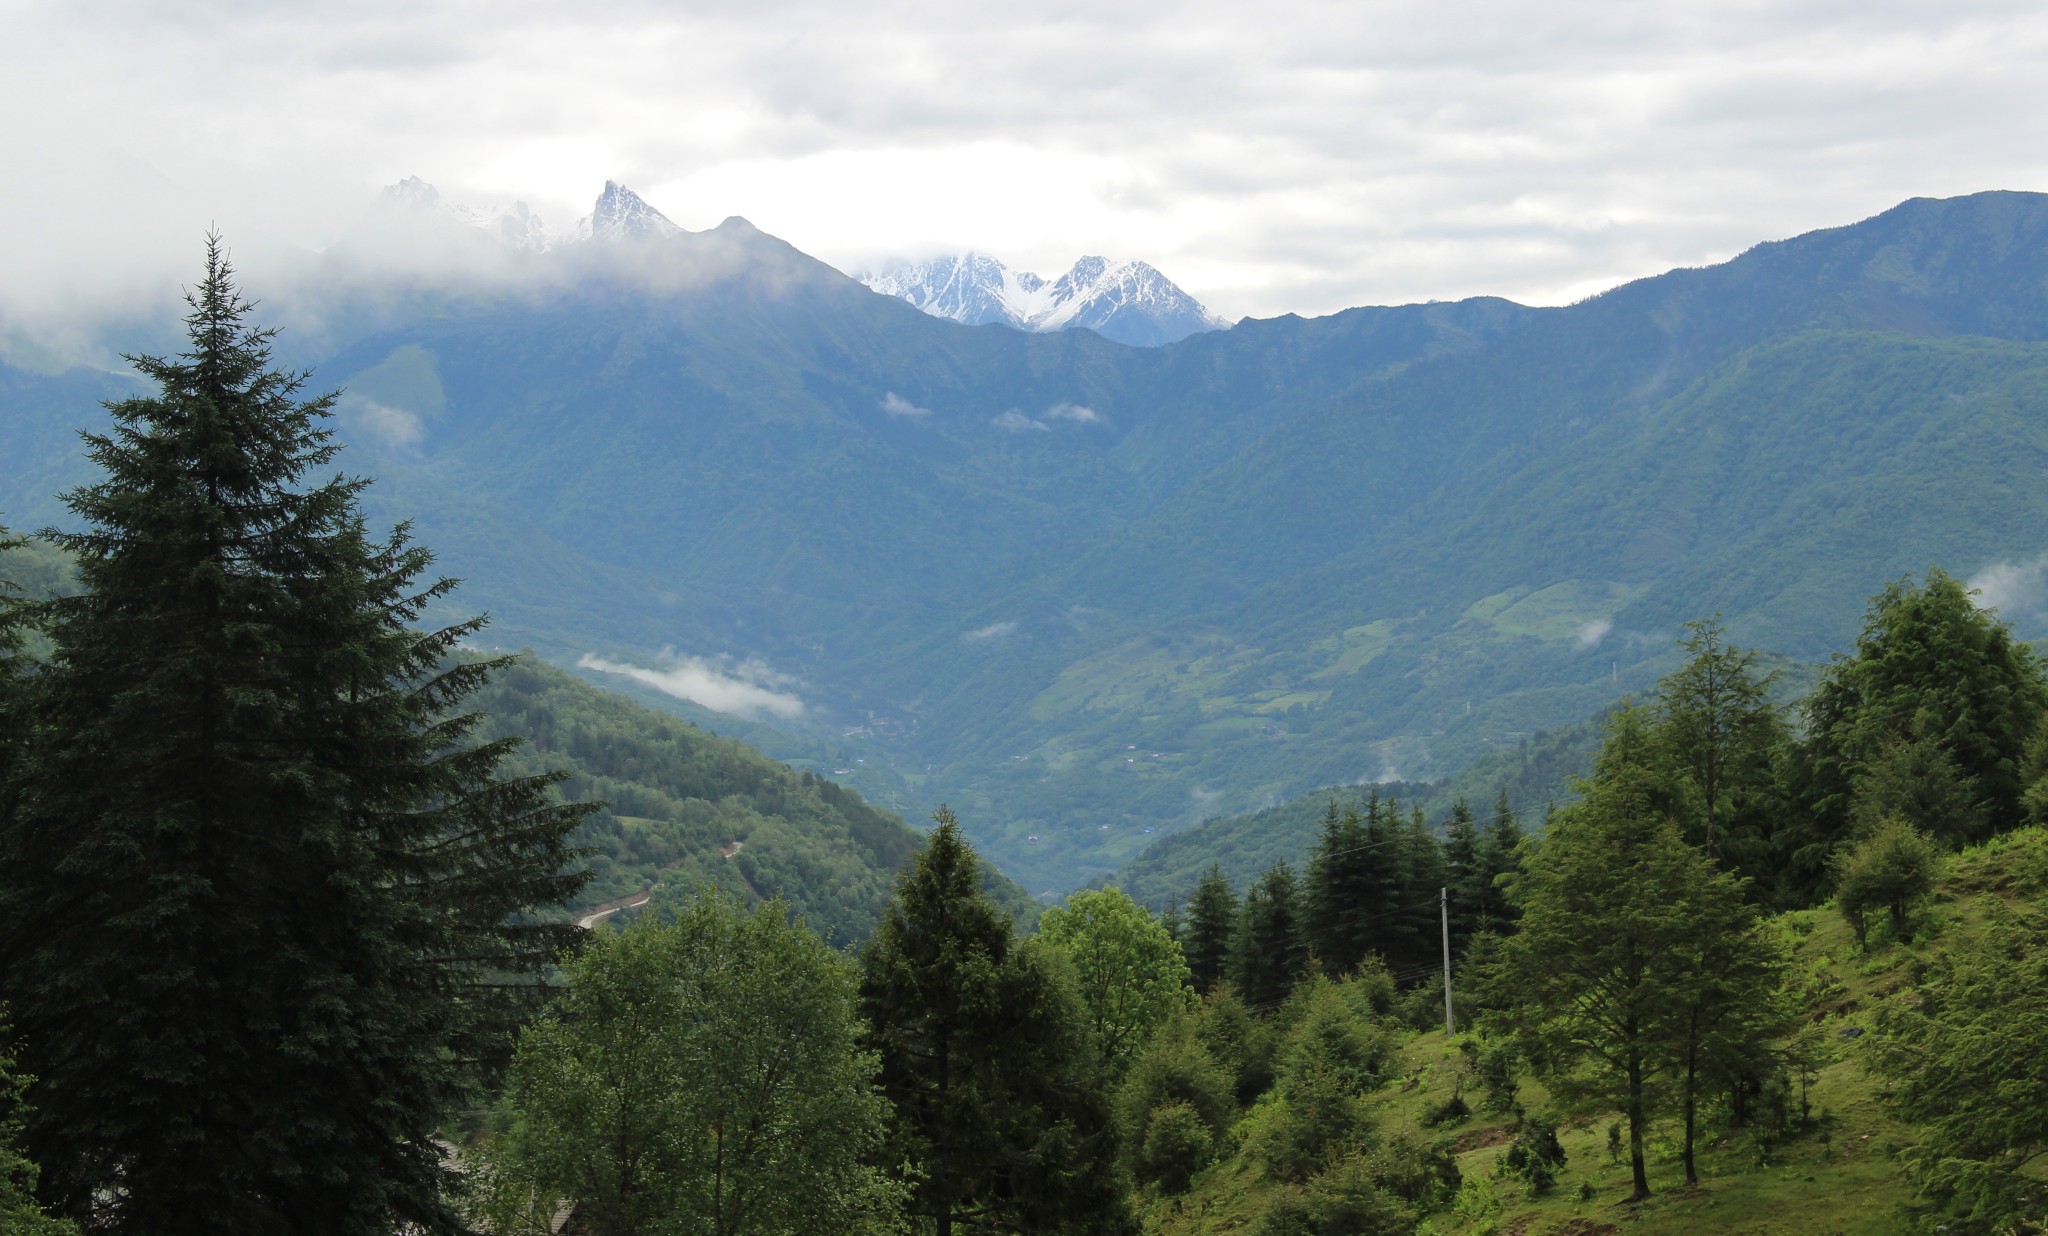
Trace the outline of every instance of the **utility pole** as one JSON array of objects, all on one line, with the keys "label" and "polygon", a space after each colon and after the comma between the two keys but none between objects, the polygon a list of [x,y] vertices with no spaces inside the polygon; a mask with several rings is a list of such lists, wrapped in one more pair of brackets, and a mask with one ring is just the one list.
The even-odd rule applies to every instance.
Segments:
[{"label": "utility pole", "polygon": [[1455,1035],[1452,995],[1452,975],[1450,941],[1448,922],[1448,887],[1440,889],[1440,917],[1442,932],[1445,1024],[1447,1037]]}]

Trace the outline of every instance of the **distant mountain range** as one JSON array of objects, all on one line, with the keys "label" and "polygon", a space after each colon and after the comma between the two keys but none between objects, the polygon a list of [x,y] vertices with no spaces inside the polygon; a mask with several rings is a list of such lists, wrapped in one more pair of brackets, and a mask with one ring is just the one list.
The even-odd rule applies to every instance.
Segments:
[{"label": "distant mountain range", "polygon": [[1229,328],[1229,322],[1211,313],[1152,266],[1142,261],[1114,261],[1094,256],[1083,257],[1067,272],[1051,282],[1029,272],[1013,271],[995,258],[975,252],[898,265],[858,277],[871,289],[903,299],[929,314],[967,325],[997,324],[1038,332],[1084,327],[1115,341],[1136,346],[1159,346],[1202,332]]},{"label": "distant mountain range", "polygon": [[444,197],[437,188],[417,177],[409,177],[384,189],[374,209],[357,231],[356,244],[384,239],[392,229],[424,226],[464,230],[520,253],[543,253],[574,243],[662,240],[685,231],[623,185],[607,180],[591,212],[565,233],[552,232],[524,201],[481,207],[462,205]]},{"label": "distant mountain range", "polygon": [[[930,314],[967,325],[999,324],[1034,333],[1086,328],[1116,342],[1153,347],[1229,326],[1146,262],[1083,257],[1069,271],[1050,282],[1029,272],[1012,271],[990,256],[971,253],[897,265],[858,278],[877,292],[903,299]],[[456,203],[416,176],[385,188],[374,208],[337,248],[337,254],[375,263],[392,253],[409,262],[423,245],[473,246],[484,241],[510,255],[560,254],[594,241],[604,244],[662,242],[688,233],[624,185],[607,180],[590,213],[565,231],[553,231],[523,201],[479,207]]]},{"label": "distant mountain range", "polygon": [[[1647,687],[1672,666],[1679,623],[1720,611],[1734,640],[1807,662],[1848,645],[1870,593],[1932,563],[1977,579],[2026,638],[2048,632],[2048,196],[1990,193],[1906,203],[1864,222],[1760,246],[1725,264],[1650,277],[1565,308],[1530,308],[1491,298],[1252,321],[1141,349],[1073,329],[1046,333],[963,326],[879,293],[740,220],[619,243],[513,250],[457,217],[371,249],[366,233],[330,255],[293,339],[323,385],[346,387],[338,418],[379,519],[408,518],[463,586],[456,608],[492,612],[492,638],[637,692],[695,699],[783,758],[913,819],[948,801],[983,849],[1035,893],[1101,877],[1170,833],[1331,784],[1438,777]],[[54,377],[0,368],[0,519],[20,527],[63,518],[49,495],[87,475],[73,433],[132,380],[87,370]]]}]

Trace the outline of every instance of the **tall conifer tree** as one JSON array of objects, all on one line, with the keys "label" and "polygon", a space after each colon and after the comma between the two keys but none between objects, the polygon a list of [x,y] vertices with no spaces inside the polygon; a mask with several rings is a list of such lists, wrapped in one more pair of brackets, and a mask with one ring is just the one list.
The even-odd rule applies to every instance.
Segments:
[{"label": "tall conifer tree", "polygon": [[981,867],[950,810],[941,807],[928,845],[905,876],[862,956],[859,1001],[880,1066],[878,1081],[895,1108],[884,1167],[914,1166],[909,1210],[940,1236],[963,1230],[1121,1233],[1132,1229],[1115,1172],[1116,1151],[1108,1103],[1090,1076],[1091,1051],[1073,979],[1050,947],[1014,940],[1010,920],[980,888]]},{"label": "tall conifer tree", "polygon": [[1204,874],[1188,904],[1183,950],[1196,991],[1204,995],[1230,975],[1230,952],[1239,917],[1238,902],[1218,864],[1212,863],[1209,871]]},{"label": "tall conifer tree", "polygon": [[77,557],[82,593],[29,608],[55,650],[27,687],[33,726],[9,787],[19,796],[0,836],[0,985],[13,999],[24,1070],[36,1077],[27,1145],[44,1167],[44,1195],[98,1232],[375,1233],[460,1230],[442,1198],[449,1179],[435,1130],[473,1095],[480,1060],[503,1053],[509,1023],[572,928],[537,925],[525,915],[574,892],[567,839],[584,812],[549,802],[549,778],[502,779],[495,770],[510,744],[469,742],[475,718],[451,712],[497,663],[450,659],[480,619],[425,633],[411,627],[453,584],[420,581],[431,560],[404,532],[374,540],[357,508],[364,480],[314,477],[337,453],[324,422],[334,397],[301,399],[304,377],[270,367],[269,332],[252,328],[218,239],[209,239],[205,279],[189,297],[188,350],[174,359],[134,358],[160,393],[111,405],[114,429],[86,440],[105,478],[66,497],[87,530],[50,536]]},{"label": "tall conifer tree", "polygon": [[1256,1011],[1270,1011],[1284,1001],[1302,971],[1307,952],[1302,937],[1296,880],[1290,866],[1284,860],[1275,864],[1248,891],[1243,905],[1238,936],[1233,949],[1236,985],[1245,1003]]}]

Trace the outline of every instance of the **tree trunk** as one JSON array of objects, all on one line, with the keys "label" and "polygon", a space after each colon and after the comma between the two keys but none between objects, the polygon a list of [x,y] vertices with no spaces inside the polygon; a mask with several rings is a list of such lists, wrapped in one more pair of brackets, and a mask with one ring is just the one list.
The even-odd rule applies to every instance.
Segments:
[{"label": "tree trunk", "polygon": [[1628,1118],[1630,1130],[1631,1162],[1633,1187],[1631,1202],[1640,1202],[1651,1196],[1647,1180],[1644,1144],[1645,1122],[1644,1084],[1640,1060],[1632,1052],[1628,1065]]},{"label": "tree trunk", "polygon": [[1686,1184],[1695,1187],[1698,1183],[1695,1159],[1696,1097],[1697,1069],[1695,1055],[1689,1052],[1687,1056],[1683,1096],[1683,1146],[1682,1157]]}]

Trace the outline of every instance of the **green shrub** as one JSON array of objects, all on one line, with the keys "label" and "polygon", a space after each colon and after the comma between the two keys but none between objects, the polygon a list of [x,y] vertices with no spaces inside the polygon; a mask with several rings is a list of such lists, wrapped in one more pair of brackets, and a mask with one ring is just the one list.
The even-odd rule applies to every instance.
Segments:
[{"label": "green shrub", "polygon": [[1428,1129],[1461,1121],[1471,1115],[1471,1107],[1463,1098],[1461,1094],[1454,1093],[1443,1101],[1426,1108],[1421,1118],[1421,1124]]},{"label": "green shrub", "polygon": [[1499,1160],[1495,1175],[1522,1180],[1530,1197],[1547,1192],[1552,1187],[1566,1160],[1565,1152],[1557,1138],[1554,1125],[1533,1121],[1527,1123]]},{"label": "green shrub", "polygon": [[1170,1196],[1186,1192],[1193,1175],[1208,1164],[1213,1153],[1214,1139],[1210,1128],[1197,1111],[1186,1102],[1172,1102],[1161,1106],[1150,1113],[1143,1141],[1136,1154],[1135,1168],[1140,1179],[1154,1181]]}]

